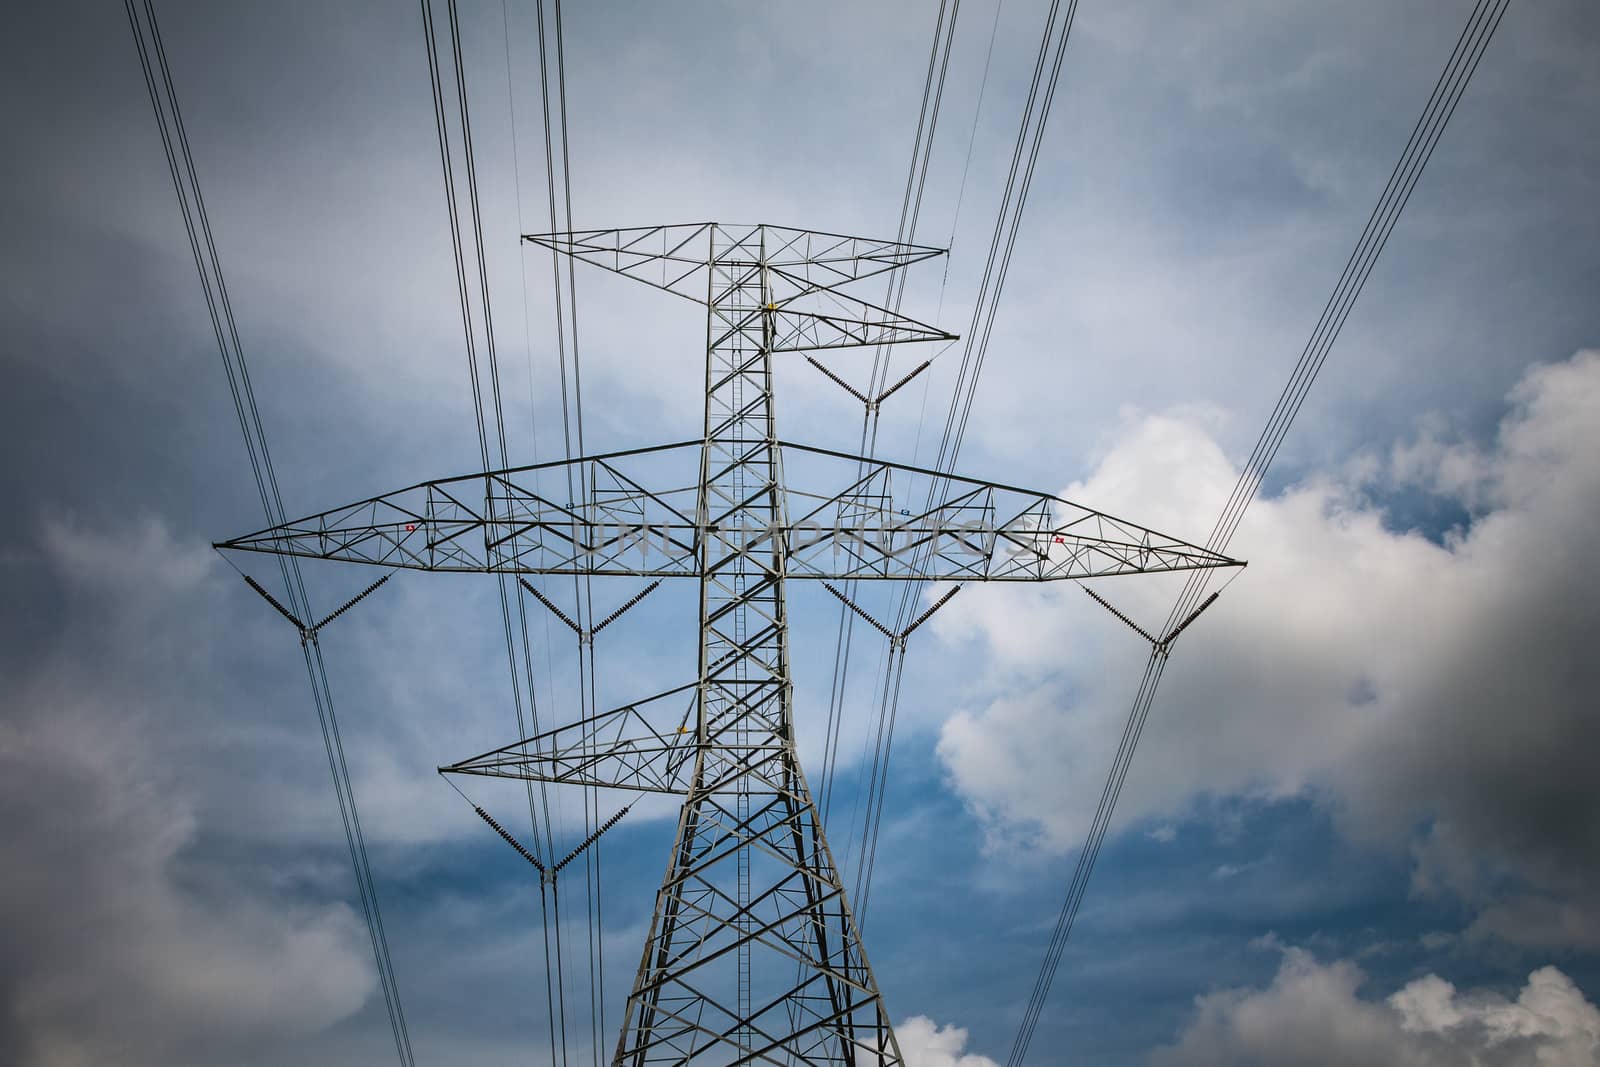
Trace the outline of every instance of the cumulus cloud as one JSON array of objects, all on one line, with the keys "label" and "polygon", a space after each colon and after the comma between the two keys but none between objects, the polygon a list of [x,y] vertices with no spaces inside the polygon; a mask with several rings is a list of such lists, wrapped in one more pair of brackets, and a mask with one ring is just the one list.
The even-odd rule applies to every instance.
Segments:
[{"label": "cumulus cloud", "polygon": [[997,1067],[996,1061],[987,1056],[966,1051],[968,1030],[949,1024],[941,1026],[926,1016],[917,1015],[910,1017],[896,1026],[895,1032],[906,1067]]},{"label": "cumulus cloud", "polygon": [[1532,972],[1514,1000],[1492,991],[1458,992],[1452,984],[1433,973],[1412,981],[1386,999],[1362,997],[1365,973],[1349,959],[1322,964],[1302,948],[1286,947],[1278,973],[1267,988],[1222,990],[1197,997],[1194,1015],[1173,1045],[1155,1051],[1153,1067],[1252,1067],[1330,1067],[1358,1063],[1374,1067],[1587,1067],[1600,1055],[1600,1013],[1559,969],[1547,966]]},{"label": "cumulus cloud", "polygon": [[[1600,871],[1600,793],[1592,773],[1600,748],[1589,721],[1600,674],[1589,640],[1600,621],[1600,577],[1589,558],[1600,494],[1600,352],[1581,352],[1569,360],[1530,369],[1509,397],[1509,411],[1490,445],[1450,444],[1435,423],[1418,441],[1306,479],[1254,505],[1232,548],[1252,565],[1179,645],[1129,779],[1118,817],[1129,820],[1182,813],[1199,794],[1314,795],[1325,799],[1346,831],[1360,840],[1415,846],[1417,892],[1448,893],[1480,903],[1508,875],[1559,899],[1572,897]],[[944,726],[939,751],[957,787],[987,820],[994,844],[1020,840],[1063,851],[1080,841],[1146,651],[1137,637],[1071,587],[1025,593],[977,588],[932,623],[948,642],[976,642],[994,666],[978,700]],[[1182,412],[1132,417],[1094,472],[1064,495],[1168,529],[1192,534],[1214,514],[1237,477],[1204,418]],[[1387,503],[1402,494],[1450,491],[1471,519],[1447,533],[1400,529]],[[1593,930],[1589,918],[1518,911],[1485,919],[1478,934],[1546,946],[1563,931]],[[1160,579],[1101,582],[1099,590],[1150,629],[1163,616],[1174,591]]]}]

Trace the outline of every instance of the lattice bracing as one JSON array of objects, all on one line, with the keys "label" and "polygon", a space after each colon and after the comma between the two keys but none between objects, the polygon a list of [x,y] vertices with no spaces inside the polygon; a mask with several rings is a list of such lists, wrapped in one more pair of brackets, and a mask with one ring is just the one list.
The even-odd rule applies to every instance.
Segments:
[{"label": "lattice bracing", "polygon": [[[841,286],[938,255],[939,249],[772,226],[700,224],[526,235],[527,242],[555,250],[709,307],[715,348],[742,330],[771,328],[767,352],[786,352],[953,339],[953,335],[842,291]],[[730,286],[759,267],[764,298],[759,302],[737,299]]]},{"label": "lattice bracing", "polygon": [[[636,985],[624,1031],[629,1041],[620,1060],[634,1064],[774,1062],[847,1065],[899,1063],[890,1025],[861,946],[840,877],[823,840],[809,794],[789,759],[789,770],[768,787],[741,792],[705,792],[690,799],[680,826],[680,837],[657,910],[672,921],[657,923],[645,947],[645,980]],[[747,996],[741,1001],[725,964],[742,951],[750,955]],[[741,878],[740,857],[750,861]]]},{"label": "lattice bracing", "polygon": [[787,577],[794,579],[926,579],[1038,582],[1236,566],[1240,562],[1194,544],[1052,494],[802,445],[784,444],[788,522],[781,531],[787,560]]},{"label": "lattice bracing", "polygon": [[[722,303],[722,294],[708,294],[707,276],[716,244],[716,261],[728,265],[762,265],[806,291],[835,288],[941,255],[943,249],[761,224],[744,225],[693,223],[657,226],[524,235],[524,241],[559,252],[703,304]],[[775,291],[779,300],[794,294],[779,285]]]},{"label": "lattice bracing", "polygon": [[[695,543],[699,441],[429,481],[221,543],[218,547],[418,570],[546,574],[634,575],[690,578],[698,574]],[[575,484],[586,487],[580,500],[569,500],[567,470],[576,468]]]},{"label": "lattice bracing", "polygon": [[440,769],[445,772],[647,792],[684,793],[695,745],[694,728],[697,685],[689,684],[574,722]]}]

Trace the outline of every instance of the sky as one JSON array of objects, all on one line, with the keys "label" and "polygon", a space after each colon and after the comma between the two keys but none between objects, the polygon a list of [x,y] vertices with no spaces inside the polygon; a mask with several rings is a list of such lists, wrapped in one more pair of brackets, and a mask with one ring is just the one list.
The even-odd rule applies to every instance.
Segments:
[{"label": "sky", "polygon": [[[1595,729],[1600,581],[1591,559],[1600,508],[1600,62],[1600,10],[1579,0],[1513,3],[1230,552],[1251,563],[1175,648],[1027,1060],[1034,1065],[1600,1064],[1600,744]],[[17,14],[0,42],[0,331],[4,608],[0,612],[0,1062],[25,1065],[381,1063],[394,1054],[295,634],[209,546],[261,526],[259,506],[124,13],[117,5],[64,2]],[[1056,493],[1197,542],[1209,531],[1464,23],[1470,3],[1082,2],[959,465],[968,474]],[[163,3],[156,6],[287,510],[303,514],[479,465],[419,11],[409,4]],[[864,938],[912,1067],[991,1067],[1009,1052],[1146,657],[1139,638],[1073,587],[964,588],[912,641]],[[746,220],[889,238],[896,228],[937,8],[933,4],[598,4],[563,11],[575,226]],[[322,634],[349,764],[418,1063],[544,1063],[549,1044],[537,884],[433,769],[515,739],[495,586],[481,577],[408,574],[393,580]],[[513,461],[559,459],[564,447],[549,260],[515,237],[549,229],[533,7],[463,1],[461,26]],[[912,272],[905,311],[959,333],[969,321],[1046,4],[962,4],[917,239],[952,251]],[[695,436],[703,324],[691,304],[591,271],[578,276],[586,449],[595,453]],[[590,1022],[587,970],[570,959],[568,1045],[575,1063],[610,1045],[673,833],[671,805],[641,803],[602,844],[606,1032]],[[662,588],[597,640],[602,708],[680,683],[694,667],[693,592]],[[828,835],[853,878],[882,643],[858,627]],[[810,587],[792,592],[798,746],[816,784],[838,608]],[[853,451],[860,404],[794,357],[776,368],[781,436]],[[885,404],[879,454],[928,463],[954,382],[952,356]],[[541,715],[576,718],[575,651],[557,622],[535,624]],[[1154,626],[1176,592],[1169,575],[1095,582],[1125,614]],[[372,576],[308,565],[312,602],[329,611]],[[638,583],[598,581],[596,603],[621,604]],[[828,365],[859,382],[866,357],[836,352]],[[472,785],[474,802],[514,810],[515,795]],[[567,946],[586,944],[581,905],[564,917]],[[576,844],[581,811],[566,800],[557,832]]]}]

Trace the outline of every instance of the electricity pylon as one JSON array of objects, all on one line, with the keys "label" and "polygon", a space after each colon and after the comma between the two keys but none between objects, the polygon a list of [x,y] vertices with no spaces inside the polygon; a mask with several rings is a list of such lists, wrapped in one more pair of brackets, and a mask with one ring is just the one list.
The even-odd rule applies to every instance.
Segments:
[{"label": "electricity pylon", "polygon": [[[432,481],[226,542],[219,547],[437,571],[685,577],[699,580],[699,669],[686,685],[442,768],[446,772],[679,794],[685,798],[613,1061],[638,1067],[665,1063],[901,1064],[900,1053],[794,744],[786,598],[787,579],[1042,581],[1238,565],[1214,552],[1047,494],[781,441],[775,432],[773,356],[785,352],[946,339],[952,335],[846,294],[842,286],[935,256],[938,249],[783,228],[705,224],[532,235],[524,239],[701,303],[708,309],[704,434],[696,441]],[[539,489],[540,476],[572,472],[582,500],[548,499]]]}]

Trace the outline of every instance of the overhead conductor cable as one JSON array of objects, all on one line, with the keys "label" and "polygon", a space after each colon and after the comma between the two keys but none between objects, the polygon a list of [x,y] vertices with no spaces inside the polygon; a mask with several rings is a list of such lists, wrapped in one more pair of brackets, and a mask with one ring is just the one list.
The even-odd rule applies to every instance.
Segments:
[{"label": "overhead conductor cable", "polygon": [[[170,174],[259,496],[269,527],[284,524],[286,515],[206,208],[153,4],[148,0],[142,4],[144,24],[134,0],[124,2]],[[322,650],[314,632],[301,645],[358,890],[358,899],[370,939],[391,1032],[402,1067],[415,1065],[366,846],[343,748]],[[314,617],[297,559],[280,555],[279,566],[289,604],[285,606],[251,578],[246,580],[288,619],[302,627],[298,619]]]},{"label": "overhead conductor cable", "polygon": [[[1227,547],[1352,309],[1504,14],[1510,0],[1478,0],[1387,183],[1266,424],[1207,543],[1207,548],[1222,553]],[[1156,647],[1149,656],[1110,771],[1007,1062],[1008,1067],[1020,1067],[1026,1055],[1102,843],[1168,658]],[[1193,572],[1168,616],[1167,629],[1173,638],[1216,597],[1199,604],[1210,578],[1208,573]]]}]

